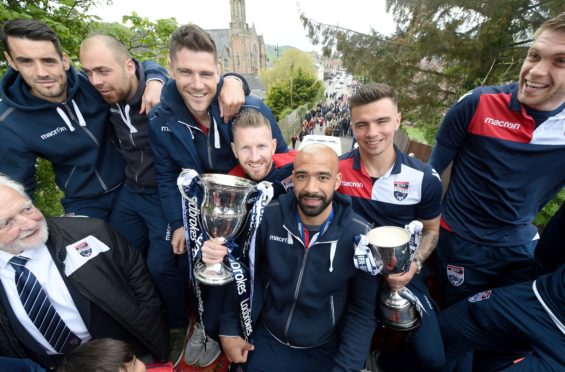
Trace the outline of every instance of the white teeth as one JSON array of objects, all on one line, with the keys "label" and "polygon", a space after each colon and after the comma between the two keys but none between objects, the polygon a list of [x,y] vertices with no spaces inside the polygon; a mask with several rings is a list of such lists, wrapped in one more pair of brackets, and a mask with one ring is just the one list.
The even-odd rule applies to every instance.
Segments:
[{"label": "white teeth", "polygon": [[204,94],[199,94],[191,93],[191,95],[197,98],[205,97],[204,96]]},{"label": "white teeth", "polygon": [[547,87],[547,86],[548,85],[539,83],[535,83],[528,81],[527,80],[526,84],[528,87],[533,88],[539,89]]}]

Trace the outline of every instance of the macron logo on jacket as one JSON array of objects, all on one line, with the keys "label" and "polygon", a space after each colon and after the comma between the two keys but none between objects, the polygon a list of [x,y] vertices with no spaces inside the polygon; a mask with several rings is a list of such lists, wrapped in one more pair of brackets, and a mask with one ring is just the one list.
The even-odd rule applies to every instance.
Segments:
[{"label": "macron logo on jacket", "polygon": [[490,117],[486,117],[484,121],[487,124],[513,130],[519,130],[520,128],[520,124],[518,123],[514,123],[502,120],[500,120],[494,119]]},{"label": "macron logo on jacket", "polygon": [[53,130],[44,134],[40,135],[41,140],[45,140],[58,134],[64,132],[68,130],[67,127],[58,127]]},{"label": "macron logo on jacket", "polygon": [[292,244],[293,243],[289,243],[287,238],[285,237],[281,237],[273,235],[270,235],[269,238],[269,240],[271,240],[279,242],[288,244]]}]

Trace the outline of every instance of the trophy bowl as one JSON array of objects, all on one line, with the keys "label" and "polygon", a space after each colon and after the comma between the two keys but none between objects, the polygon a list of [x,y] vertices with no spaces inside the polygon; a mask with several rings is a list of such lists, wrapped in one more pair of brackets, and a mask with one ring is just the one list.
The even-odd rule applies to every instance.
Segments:
[{"label": "trophy bowl", "polygon": [[[221,174],[204,174],[197,177],[204,191],[203,201],[200,207],[200,225],[210,238],[218,239],[223,242],[232,240],[236,237],[241,226],[245,221],[247,212],[246,207],[248,195],[255,189],[255,182],[239,177]],[[223,285],[233,281],[232,271],[225,262],[211,265],[206,265],[203,261],[195,262],[194,273],[195,279],[204,284],[211,285]],[[181,189],[182,197],[187,197]],[[183,176],[182,171],[179,178]]]},{"label": "trophy bowl", "polygon": [[[382,273],[386,275],[403,273],[409,270],[411,263],[411,253],[409,245],[410,237],[410,232],[400,227],[392,226],[383,226],[370,230],[367,234],[369,245],[376,255],[381,257],[383,264]],[[392,290],[385,286],[381,291],[379,298],[379,311],[380,321],[386,326],[393,329],[404,331],[412,330],[420,325],[420,316],[414,305],[408,300],[404,298],[396,291]]]}]

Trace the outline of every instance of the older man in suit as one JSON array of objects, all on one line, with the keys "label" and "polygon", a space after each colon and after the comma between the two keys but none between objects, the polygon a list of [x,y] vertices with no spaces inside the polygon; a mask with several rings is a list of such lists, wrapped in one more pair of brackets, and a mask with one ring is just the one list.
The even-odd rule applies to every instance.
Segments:
[{"label": "older man in suit", "polygon": [[161,303],[140,255],[135,251],[102,220],[87,218],[46,218],[33,205],[22,185],[0,173],[0,355],[23,358],[30,358],[48,369],[54,369],[63,355],[82,343],[94,338],[116,338],[130,343],[138,357],[144,357],[152,354],[158,358],[167,358],[167,328],[162,315]]}]

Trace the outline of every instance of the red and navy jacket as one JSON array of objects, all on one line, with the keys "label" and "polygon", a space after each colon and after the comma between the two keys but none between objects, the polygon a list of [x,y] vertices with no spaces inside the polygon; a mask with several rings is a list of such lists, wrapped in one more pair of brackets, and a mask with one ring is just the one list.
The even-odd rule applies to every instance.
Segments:
[{"label": "red and navy jacket", "polygon": [[453,161],[450,183],[443,201],[442,226],[473,242],[495,246],[522,245],[533,239],[537,231],[531,223],[538,211],[561,190],[565,183],[565,104],[552,112],[541,112],[524,106],[517,100],[518,82],[510,85],[478,88],[464,95],[447,113],[437,134],[437,142],[430,159],[431,164],[440,174]]},{"label": "red and navy jacket", "polygon": [[430,166],[415,158],[407,156],[394,145],[396,157],[395,163],[382,177],[375,179],[368,175],[360,159],[359,149],[355,149],[345,154],[340,157],[340,171],[342,175],[341,185],[338,191],[352,197],[354,211],[377,226],[404,226],[414,220],[430,220],[439,216],[442,191],[442,186],[439,176]]}]

